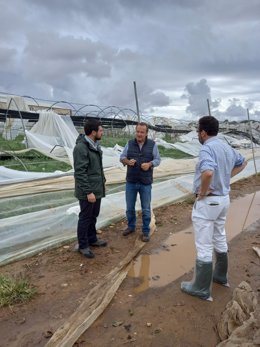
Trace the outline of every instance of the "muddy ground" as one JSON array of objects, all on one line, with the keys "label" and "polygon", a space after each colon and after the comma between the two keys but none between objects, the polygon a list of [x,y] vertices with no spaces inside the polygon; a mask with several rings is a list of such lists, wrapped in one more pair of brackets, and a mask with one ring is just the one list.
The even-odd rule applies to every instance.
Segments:
[{"label": "muddy ground", "polygon": [[[113,300],[103,314],[79,339],[75,345],[87,347],[120,346],[129,345],[137,347],[154,346],[168,347],[173,346],[190,347],[201,346],[205,347],[214,346],[219,342],[216,325],[226,305],[232,296],[233,289],[243,280],[247,281],[258,294],[260,290],[259,262],[252,249],[252,245],[260,245],[260,231],[258,227],[254,232],[243,232],[231,241],[229,246],[230,272],[230,289],[213,284],[214,301],[210,303],[186,295],[180,291],[180,282],[184,279],[190,279],[192,274],[185,274],[180,278],[166,286],[159,288],[151,288],[140,294],[133,294],[133,289],[137,284],[135,279],[127,277],[120,287]],[[121,231],[125,228],[125,220],[103,229],[100,236],[108,241],[110,245],[106,248],[94,250],[96,255],[95,259],[86,259],[75,251],[75,242],[59,248],[43,252],[35,256],[0,268],[1,273],[19,276],[27,277],[37,290],[37,294],[31,302],[8,307],[0,308],[0,346],[5,347],[9,346],[24,347],[44,346],[55,331],[77,308],[91,288],[95,286],[102,278],[107,273],[121,261],[133,246],[136,234],[124,239],[121,235]],[[172,232],[176,233],[190,226],[191,222],[192,198],[184,202],[159,208],[154,211],[157,223],[157,229],[149,243],[143,248],[142,252],[147,252],[163,247],[163,242]],[[243,180],[232,185],[231,199],[235,199],[246,194],[260,190],[260,176]],[[111,324],[115,322],[124,322],[116,327]],[[151,322],[151,326],[146,325]]]}]

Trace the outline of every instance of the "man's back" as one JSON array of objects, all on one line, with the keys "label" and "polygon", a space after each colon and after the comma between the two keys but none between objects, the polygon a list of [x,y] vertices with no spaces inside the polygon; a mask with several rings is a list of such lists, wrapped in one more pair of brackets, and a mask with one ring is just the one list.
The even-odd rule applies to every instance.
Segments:
[{"label": "man's back", "polygon": [[207,170],[211,170],[214,172],[212,180],[210,186],[212,192],[217,195],[228,195],[230,188],[230,180],[232,171],[235,166],[239,166],[244,162],[244,158],[229,145],[220,139],[215,136],[208,139],[203,145],[200,152],[199,159],[199,171],[202,172]]}]

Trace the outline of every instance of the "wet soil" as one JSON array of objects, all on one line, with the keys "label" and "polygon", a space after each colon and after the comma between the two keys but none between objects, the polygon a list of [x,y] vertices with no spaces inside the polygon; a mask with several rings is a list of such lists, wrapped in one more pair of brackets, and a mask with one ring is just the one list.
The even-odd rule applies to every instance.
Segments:
[{"label": "wet soil", "polygon": [[[180,291],[180,282],[191,278],[191,273],[186,274],[163,287],[151,288],[137,294],[134,290],[142,282],[142,278],[127,277],[120,287],[114,298],[106,310],[97,320],[79,339],[75,345],[87,347],[120,346],[128,345],[144,347],[149,346],[206,346],[214,346],[220,341],[215,327],[227,303],[231,299],[233,290],[243,279],[249,282],[252,288],[259,293],[260,287],[260,263],[251,246],[260,245],[259,223],[253,230],[241,233],[229,243],[230,275],[230,289],[217,285],[213,285],[214,302],[210,303],[186,295]],[[86,259],[75,251],[75,243],[41,253],[35,256],[0,268],[1,273],[28,278],[37,291],[37,295],[28,303],[0,308],[0,346],[17,346],[21,347],[44,346],[55,331],[78,307],[88,292],[112,269],[122,260],[133,246],[138,233],[122,238],[121,233],[125,226],[125,220],[103,229],[99,236],[109,241],[109,247],[100,249],[93,249],[96,255],[95,259]],[[183,202],[155,209],[157,229],[142,251],[143,255],[158,250],[165,251],[164,242],[170,234],[178,232],[191,226],[191,214],[193,197]],[[250,193],[260,190],[260,176],[248,178],[232,185],[231,199],[236,199]]]}]

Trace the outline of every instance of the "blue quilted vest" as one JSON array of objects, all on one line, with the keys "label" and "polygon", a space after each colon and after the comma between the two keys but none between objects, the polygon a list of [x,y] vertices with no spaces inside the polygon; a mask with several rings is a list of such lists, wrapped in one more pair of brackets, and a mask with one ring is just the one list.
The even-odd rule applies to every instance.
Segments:
[{"label": "blue quilted vest", "polygon": [[153,148],[155,143],[152,139],[148,139],[147,138],[140,151],[140,148],[135,138],[134,140],[129,140],[128,144],[127,159],[135,159],[136,163],[134,167],[127,166],[127,174],[126,178],[127,182],[136,183],[140,183],[148,185],[148,184],[152,184],[153,180],[153,168],[151,168],[147,171],[141,170],[141,164],[144,163],[151,162],[153,159]]}]

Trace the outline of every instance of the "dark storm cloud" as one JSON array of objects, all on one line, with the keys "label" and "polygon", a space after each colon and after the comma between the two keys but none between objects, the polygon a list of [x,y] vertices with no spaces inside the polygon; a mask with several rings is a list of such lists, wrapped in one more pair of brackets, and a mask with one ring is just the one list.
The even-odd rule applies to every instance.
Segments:
[{"label": "dark storm cloud", "polygon": [[[56,79],[60,78],[61,79],[69,75],[78,74],[82,74],[89,77],[100,78],[109,77],[111,68],[109,61],[112,55],[114,54],[110,48],[100,43],[94,42],[89,39],[78,39],[71,36],[62,37],[56,34],[38,32],[38,33],[28,36],[29,40],[24,52],[24,58],[25,66],[27,66],[27,73],[36,77],[40,76],[46,82],[51,82],[52,78]],[[44,65],[45,69],[41,69]],[[26,64],[30,62],[32,64]]]},{"label": "dark storm cloud", "polygon": [[[235,97],[246,99],[251,98],[254,105],[259,99],[259,79],[260,63],[258,49],[260,38],[260,0],[220,0],[216,1],[196,0],[167,0],[159,2],[154,0],[114,0],[110,1],[100,0],[93,1],[75,0],[68,1],[56,0],[14,0],[10,2],[0,0],[1,9],[0,14],[0,77],[2,90],[22,94],[35,93],[43,98],[67,98],[71,101],[104,105],[111,104],[127,107],[135,107],[132,81],[137,81],[139,99],[142,110],[161,107],[165,109],[179,98],[190,112],[201,112],[205,107],[204,99],[209,97],[212,107],[217,107],[219,103],[216,99],[225,99]],[[194,89],[200,89],[200,99],[195,97]],[[187,98],[181,99],[185,85]]]},{"label": "dark storm cloud", "polygon": [[150,102],[151,106],[168,106],[170,104],[170,100],[169,96],[165,95],[165,93],[158,91],[159,92],[154,92],[150,94],[150,98],[151,98]]},{"label": "dark storm cloud", "polygon": [[60,0],[47,0],[43,1],[39,0],[28,0],[25,2],[31,6],[35,12],[51,15],[51,11],[55,17],[56,15],[58,22],[60,18],[69,18],[73,21],[76,20],[80,20],[83,18],[95,23],[98,25],[101,20],[105,19],[109,21],[114,21],[120,18],[120,10],[119,1],[115,0],[111,1],[97,0],[93,1],[77,0],[66,1]]},{"label": "dark storm cloud", "polygon": [[[164,93],[160,91],[155,91],[147,85],[141,83],[137,85],[137,93],[139,105],[140,110],[143,110],[152,106],[168,106],[170,103],[170,98]],[[134,104],[135,100],[133,82],[124,82],[120,81],[112,85],[110,91],[101,92],[100,98],[108,100],[108,104],[117,105],[118,98],[122,101],[121,105],[127,105],[128,100],[132,100],[132,104]]]}]

